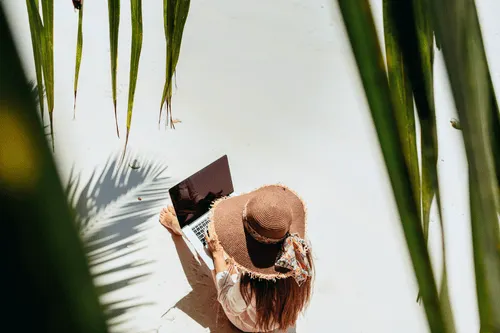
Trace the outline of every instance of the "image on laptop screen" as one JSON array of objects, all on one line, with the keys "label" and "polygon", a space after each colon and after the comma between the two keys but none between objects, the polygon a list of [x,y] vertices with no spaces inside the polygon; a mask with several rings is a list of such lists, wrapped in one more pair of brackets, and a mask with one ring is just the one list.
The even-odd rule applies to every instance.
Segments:
[{"label": "image on laptop screen", "polygon": [[191,176],[170,189],[169,193],[180,224],[181,228],[193,222],[208,211],[215,200],[230,195],[233,191],[233,186],[227,156],[224,156]]}]

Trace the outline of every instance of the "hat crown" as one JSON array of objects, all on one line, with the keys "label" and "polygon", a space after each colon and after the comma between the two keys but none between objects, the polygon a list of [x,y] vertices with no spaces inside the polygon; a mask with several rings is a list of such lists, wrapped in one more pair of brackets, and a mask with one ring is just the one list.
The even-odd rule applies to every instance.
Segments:
[{"label": "hat crown", "polygon": [[280,191],[274,191],[270,193],[262,193],[251,198],[246,205],[246,219],[251,228],[261,236],[275,240],[279,240],[285,237],[289,231],[293,218],[293,212],[286,199],[286,196]]}]

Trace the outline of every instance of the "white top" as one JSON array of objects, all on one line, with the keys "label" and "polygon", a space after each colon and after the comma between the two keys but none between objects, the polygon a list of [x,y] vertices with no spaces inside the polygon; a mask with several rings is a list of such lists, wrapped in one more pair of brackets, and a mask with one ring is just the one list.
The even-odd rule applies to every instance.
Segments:
[{"label": "white top", "polygon": [[227,271],[220,272],[216,274],[216,284],[218,299],[224,310],[224,311],[228,318],[236,327],[245,332],[262,332],[256,326],[256,320],[257,316],[256,314],[255,299],[253,298],[249,305],[247,305],[240,291],[240,274],[236,273],[229,276],[229,272]]}]

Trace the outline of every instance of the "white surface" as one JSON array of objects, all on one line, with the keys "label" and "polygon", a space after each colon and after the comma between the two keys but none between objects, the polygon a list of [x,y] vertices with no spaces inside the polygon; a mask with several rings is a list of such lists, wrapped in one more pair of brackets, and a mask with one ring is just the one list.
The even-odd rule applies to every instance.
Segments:
[{"label": "white surface", "polygon": [[[236,191],[247,191],[266,183],[282,182],[301,193],[309,207],[309,232],[316,258],[317,275],[313,299],[309,309],[298,323],[297,332],[385,333],[390,332],[420,333],[428,330],[422,308],[415,302],[417,288],[366,102],[338,8],[327,1],[285,1],[193,0],[186,26],[177,75],[178,88],[173,99],[174,117],[182,120],[175,131],[158,129],[158,110],[164,79],[164,42],[161,1],[143,1],[144,39],[129,148],[141,154],[137,163],[147,165],[146,159],[169,167],[164,174],[172,178],[160,182],[157,177],[146,174],[136,177],[138,171],[125,168],[122,178],[116,179],[110,170],[109,183],[97,182],[101,189],[92,195],[105,203],[82,200],[82,207],[93,207],[93,222],[85,233],[95,244],[94,252],[101,254],[92,269],[98,284],[108,286],[102,302],[112,303],[113,330],[119,332],[229,332],[230,328],[220,315],[216,321],[217,306],[210,288],[211,277],[197,267],[189,248],[173,241],[168,232],[157,223],[158,209],[168,201],[162,190],[223,154],[228,153]],[[109,157],[124,146],[130,48],[130,6],[123,0],[120,31],[118,80],[118,116],[122,139],[116,139],[111,93],[106,1],[86,1],[83,56],[77,105],[77,119],[73,121],[73,83],[77,18],[70,1],[55,1],[55,121],[56,157],[64,183],[70,179],[71,170],[80,177],[80,191],[96,169],[98,176]],[[439,113],[440,171],[444,209],[451,294],[459,333],[478,332],[471,252],[466,171],[460,133],[449,126],[449,119],[455,115],[439,51],[436,62],[436,105]],[[494,82],[500,92],[500,24],[495,13],[500,13],[500,1],[478,0],[483,32]],[[29,75],[34,79],[30,36],[24,0],[4,0]],[[439,225],[431,223],[431,246],[439,269]],[[381,0],[372,2],[378,29],[382,37]],[[113,189],[107,192],[102,183]]]}]

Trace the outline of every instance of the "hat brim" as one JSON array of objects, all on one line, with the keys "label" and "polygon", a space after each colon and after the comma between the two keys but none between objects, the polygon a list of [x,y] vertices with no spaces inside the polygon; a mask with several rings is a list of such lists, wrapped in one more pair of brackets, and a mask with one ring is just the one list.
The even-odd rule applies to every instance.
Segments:
[{"label": "hat brim", "polygon": [[260,188],[250,193],[228,198],[222,199],[214,203],[211,216],[211,221],[214,225],[216,233],[222,246],[229,257],[233,259],[238,268],[244,272],[260,278],[268,279],[283,278],[291,276],[293,272],[285,270],[275,267],[275,262],[280,252],[282,246],[282,242],[275,244],[266,244],[256,241],[246,230],[243,223],[243,210],[248,201],[253,197],[260,194],[264,191],[279,191],[285,194],[286,200],[292,209],[293,215],[292,222],[290,228],[290,233],[297,233],[301,238],[305,238],[306,216],[306,210],[303,202],[296,193],[284,186],[280,185],[269,185]]}]

